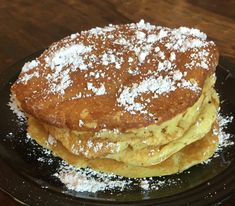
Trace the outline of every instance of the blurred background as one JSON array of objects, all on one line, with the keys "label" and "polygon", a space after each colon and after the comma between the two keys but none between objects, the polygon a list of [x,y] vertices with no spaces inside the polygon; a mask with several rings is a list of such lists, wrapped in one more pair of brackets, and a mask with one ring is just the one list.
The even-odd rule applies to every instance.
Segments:
[{"label": "blurred background", "polygon": [[162,25],[170,27],[188,26],[197,28],[207,33],[209,37],[215,41],[219,48],[221,55],[226,56],[235,61],[235,0],[229,0],[224,1],[218,0],[130,0],[55,0],[42,1],[22,0],[0,0],[0,60],[1,67],[6,67],[18,60],[36,51],[46,47],[52,43],[72,33],[98,26],[103,26],[110,23],[117,24],[131,22],[137,22],[142,18],[154,24]]}]

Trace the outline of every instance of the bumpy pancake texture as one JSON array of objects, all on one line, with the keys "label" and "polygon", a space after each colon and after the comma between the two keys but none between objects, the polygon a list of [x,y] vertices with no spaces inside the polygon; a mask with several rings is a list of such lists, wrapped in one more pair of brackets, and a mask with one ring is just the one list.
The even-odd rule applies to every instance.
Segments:
[{"label": "bumpy pancake texture", "polygon": [[11,89],[19,107],[28,117],[28,131],[39,144],[52,150],[54,154],[79,167],[90,167],[97,170],[130,177],[143,177],[167,175],[182,171],[211,157],[216,149],[218,137],[213,134],[213,128],[217,128],[216,118],[219,105],[219,99],[214,89],[215,79],[215,69],[218,62],[218,52],[214,43],[207,40],[206,35],[198,30],[182,27],[174,29],[152,25],[141,20],[138,24],[110,25],[103,28],[96,28],[69,36],[53,44],[39,57],[32,61],[25,64],[17,80],[13,85]]}]

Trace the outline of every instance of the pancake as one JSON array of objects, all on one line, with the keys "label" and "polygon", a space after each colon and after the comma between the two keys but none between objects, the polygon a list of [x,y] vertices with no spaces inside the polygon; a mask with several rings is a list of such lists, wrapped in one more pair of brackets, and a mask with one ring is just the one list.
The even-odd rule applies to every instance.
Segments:
[{"label": "pancake", "polygon": [[218,51],[214,43],[206,40],[206,35],[198,30],[182,27],[175,29],[155,26],[141,21],[136,24],[112,25],[102,28],[97,28],[71,35],[52,45],[39,57],[24,66],[16,83],[12,86],[12,90],[20,104],[22,110],[43,122],[61,128],[67,128],[79,131],[99,131],[103,129],[117,129],[121,131],[148,126],[152,124],[160,124],[174,117],[193,105],[199,98],[206,79],[213,73],[218,62]]},{"label": "pancake", "polygon": [[[101,28],[97,27],[80,33],[73,34],[53,44],[37,58],[25,64],[16,82],[12,85],[11,90],[20,108],[28,117],[28,131],[34,139],[70,163],[80,167],[90,167],[97,170],[132,177],[137,177],[166,175],[185,170],[192,165],[200,163],[213,154],[217,141],[211,132],[216,121],[219,99],[213,87],[216,79],[215,71],[218,60],[218,51],[214,42],[207,40],[207,35],[198,30],[184,27],[173,29],[152,25],[142,20],[137,24],[112,25]],[[58,144],[50,145],[50,140]],[[194,154],[189,154],[191,149]],[[200,149],[199,144],[203,144]]]},{"label": "pancake", "polygon": [[[60,129],[51,128],[50,126],[43,124],[44,129],[52,136],[63,144],[64,147],[72,153],[76,154],[80,154],[88,158],[106,157],[134,165],[148,165],[157,164],[185,146],[203,137],[207,133],[209,132],[213,123],[216,119],[217,110],[219,105],[218,97],[214,89],[210,87],[214,84],[213,78],[210,78],[205,87],[204,95],[200,97],[197,103],[185,113],[180,115],[185,117],[180,118],[176,117],[172,119],[170,123],[166,122],[163,126],[167,125],[168,128],[175,126],[175,128],[169,130],[180,132],[178,139],[176,133],[171,134],[176,136],[164,144],[155,144],[155,137],[148,137],[148,139],[143,134],[143,138],[136,138],[134,134],[127,136],[130,137],[122,140],[124,141],[112,141],[112,138],[106,139],[97,139],[97,137],[91,138],[92,133],[81,135],[75,135],[70,131],[57,131]],[[189,125],[180,129],[178,126],[180,122],[173,122],[181,118],[181,124]],[[156,137],[163,140],[167,133],[161,133]],[[162,126],[154,126],[155,131],[160,130],[161,132]],[[98,150],[96,145],[101,145]],[[93,147],[89,147],[89,143],[93,145]],[[144,129],[148,132],[148,127]],[[147,145],[145,142],[149,140]]]},{"label": "pancake", "polygon": [[30,118],[29,130],[29,134],[41,145],[46,148],[52,151],[54,155],[60,157],[66,161],[70,164],[79,167],[90,167],[98,171],[111,173],[127,177],[136,178],[170,175],[183,171],[194,165],[201,163],[211,157],[216,150],[219,141],[218,136],[213,133],[213,129],[218,129],[218,124],[215,122],[213,126],[209,132],[205,136],[199,140],[185,147],[164,161],[159,164],[154,165],[145,167],[143,166],[134,166],[130,165],[114,160],[106,158],[88,159],[81,155],[75,155],[71,153],[58,141],[48,141],[48,134],[43,127],[36,119]]},{"label": "pancake", "polygon": [[217,111],[219,104],[218,97],[215,91],[211,95],[204,99],[206,103],[203,106],[202,110],[198,117],[197,121],[188,129],[182,137],[168,143],[168,144],[160,146],[151,146],[143,148],[138,150],[134,150],[133,148],[124,150],[125,151],[109,155],[106,157],[113,159],[132,165],[147,166],[154,165],[160,163],[168,158],[173,154],[177,152],[186,146],[200,139],[206,135],[211,129],[213,124],[216,120],[217,115]]},{"label": "pancake", "polygon": [[[88,158],[101,157],[114,152],[118,148],[119,152],[126,149],[129,145],[134,150],[153,145],[158,146],[164,145],[171,141],[177,139],[183,135],[185,131],[189,129],[189,127],[197,121],[197,118],[202,107],[202,103],[205,103],[205,96],[211,94],[212,90],[215,80],[215,76],[210,76],[206,81],[203,89],[202,94],[198,101],[191,107],[184,112],[169,120],[165,122],[160,125],[152,125],[142,128],[132,129],[125,132],[115,131],[106,129],[99,132],[80,132],[73,130],[57,128],[47,124],[43,124],[46,130],[54,137],[62,142],[65,147],[73,153],[77,154],[80,153],[87,156]],[[99,144],[104,146],[100,150],[96,151],[93,150],[95,147],[83,149],[89,144],[90,141],[95,145]]]}]

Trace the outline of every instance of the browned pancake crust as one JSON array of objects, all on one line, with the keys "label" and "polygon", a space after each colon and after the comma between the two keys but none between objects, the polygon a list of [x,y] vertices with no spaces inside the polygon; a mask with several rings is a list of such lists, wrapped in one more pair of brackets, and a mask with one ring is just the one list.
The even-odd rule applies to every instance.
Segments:
[{"label": "browned pancake crust", "polygon": [[[12,87],[12,91],[19,103],[22,110],[41,121],[54,126],[62,128],[66,128],[83,131],[98,131],[105,128],[111,129],[117,128],[123,131],[132,128],[138,128],[153,124],[159,124],[171,118],[184,111],[195,103],[201,95],[201,90],[195,91],[181,87],[176,87],[176,90],[166,93],[159,93],[156,99],[153,92],[145,92],[136,97],[135,101],[145,104],[145,110],[147,113],[136,111],[129,111],[116,100],[125,87],[131,87],[135,83],[138,85],[144,80],[161,76],[166,77],[172,77],[172,69],[159,71],[159,63],[171,59],[172,52],[176,56],[170,61],[175,70],[179,70],[183,74],[185,74],[185,80],[193,80],[197,83],[198,88],[202,88],[207,77],[214,73],[218,60],[218,52],[214,43],[208,41],[193,30],[186,32],[182,29],[174,30],[162,27],[149,26],[143,23],[135,24],[112,26],[100,30],[104,33],[99,34],[97,29],[94,34],[90,31],[85,31],[80,34],[72,35],[54,44],[39,57],[36,59],[37,63],[34,67],[23,71]],[[62,66],[61,71],[57,74],[58,70],[52,68],[59,66],[50,64],[53,57],[59,49],[81,44],[86,46],[93,45],[92,49],[86,53],[81,54],[83,63],[76,68],[71,69],[71,62]],[[123,38],[132,41],[132,46],[140,44],[141,49],[145,46],[149,35],[155,35],[161,39],[151,44],[151,48],[143,62],[141,54],[138,56],[131,46],[126,46],[116,42]],[[121,62],[118,66],[116,63],[108,63],[102,60],[106,51],[112,51]],[[102,87],[100,86],[105,85],[105,93],[101,95],[96,95],[93,89]],[[183,42],[190,41],[189,46],[186,44],[180,47],[180,42],[176,43],[177,32]],[[69,81],[65,82],[64,77],[67,69],[69,76]],[[98,58],[91,63],[89,59],[93,54]],[[136,38],[144,33],[146,36],[145,40]],[[138,72],[135,74],[130,74],[130,70],[135,70],[138,66]],[[91,72],[95,72],[95,76],[98,70],[100,76],[96,78]],[[62,90],[59,85],[63,87],[66,83],[70,85]],[[88,89],[88,83],[90,83],[95,87]],[[155,50],[158,46],[160,49],[161,55]],[[161,36],[161,32],[167,32],[166,36]],[[90,63],[90,68],[82,68]],[[82,93],[82,97],[77,98],[75,96]],[[186,51],[181,49],[186,45]],[[142,44],[137,42],[143,40]],[[135,32],[142,32],[140,35]],[[81,121],[86,124],[79,124]],[[171,45],[167,48],[166,44]]]}]

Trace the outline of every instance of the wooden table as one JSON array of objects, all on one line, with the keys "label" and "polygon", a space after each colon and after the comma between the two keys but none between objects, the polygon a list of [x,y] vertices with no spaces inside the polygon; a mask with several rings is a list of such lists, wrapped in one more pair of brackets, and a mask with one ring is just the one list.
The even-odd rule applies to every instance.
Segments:
[{"label": "wooden table", "polygon": [[[40,49],[44,48],[65,36],[75,32],[88,29],[97,26],[103,26],[109,23],[118,24],[138,21],[142,18],[154,24],[163,25],[170,27],[186,26],[198,28],[208,34],[209,38],[215,41],[219,48],[220,54],[235,62],[235,1],[229,0],[225,1],[217,0],[140,0],[76,0],[50,0],[46,1],[18,0],[0,0],[0,72],[18,60]],[[15,206],[19,204],[6,195],[0,192],[0,205],[7,206]],[[229,205],[235,205],[235,198],[226,204]]]}]

